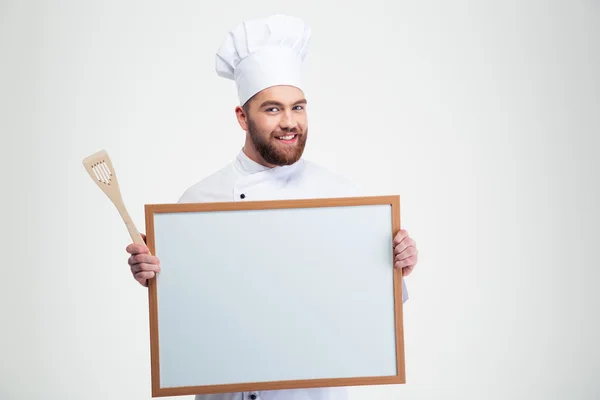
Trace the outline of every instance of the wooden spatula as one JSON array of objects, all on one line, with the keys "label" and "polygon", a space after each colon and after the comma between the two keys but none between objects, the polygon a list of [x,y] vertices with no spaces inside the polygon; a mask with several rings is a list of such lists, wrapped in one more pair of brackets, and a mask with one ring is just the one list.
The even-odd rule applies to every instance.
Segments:
[{"label": "wooden spatula", "polygon": [[109,198],[117,208],[125,224],[134,243],[145,245],[145,242],[137,229],[124,204],[116,174],[111,161],[106,151],[102,150],[87,157],[83,160],[83,164],[88,173],[100,188]]}]

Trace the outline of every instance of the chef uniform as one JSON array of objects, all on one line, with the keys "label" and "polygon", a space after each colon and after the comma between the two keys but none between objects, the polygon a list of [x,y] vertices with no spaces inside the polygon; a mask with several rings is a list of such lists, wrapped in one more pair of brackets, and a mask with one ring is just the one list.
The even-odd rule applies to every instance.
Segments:
[{"label": "chef uniform", "polygon": [[[274,85],[291,85],[302,88],[301,65],[306,54],[310,30],[300,19],[277,15],[268,18],[243,22],[230,32],[217,54],[216,61],[217,74],[236,81],[240,104],[244,104],[248,99],[261,90]],[[241,150],[233,161],[216,172],[187,189],[178,201],[182,203],[307,199],[358,196],[358,190],[352,182],[312,162],[302,158],[292,165],[270,168],[253,161]],[[326,388],[295,389],[255,392],[196,395],[195,400],[347,400],[347,390],[342,387]],[[403,301],[407,300],[406,289],[403,282]]]}]

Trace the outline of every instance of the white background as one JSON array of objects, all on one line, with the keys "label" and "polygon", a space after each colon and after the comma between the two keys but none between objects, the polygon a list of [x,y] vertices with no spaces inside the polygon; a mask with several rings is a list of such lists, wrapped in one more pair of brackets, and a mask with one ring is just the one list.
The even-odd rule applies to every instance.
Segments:
[{"label": "white background", "polygon": [[593,0],[565,1],[307,1],[293,2],[247,1],[208,2],[192,1],[15,1],[0,2],[0,125],[2,157],[2,267],[0,298],[0,399],[150,399],[148,294],[130,275],[125,247],[131,241],[116,210],[83,169],[81,159],[100,149],[107,149],[115,165],[126,203],[141,232],[144,228],[144,203],[175,202],[187,187],[234,159],[245,138],[234,117],[235,85],[214,73],[214,54],[229,30],[242,20],[282,12],[305,18],[314,29],[308,62],[310,134],[307,157],[355,180],[373,194],[401,194],[402,224],[416,240],[420,253],[419,266],[407,280],[410,298],[405,307],[407,385],[351,388],[352,399],[597,399],[600,394],[600,294],[599,234],[600,2]]}]

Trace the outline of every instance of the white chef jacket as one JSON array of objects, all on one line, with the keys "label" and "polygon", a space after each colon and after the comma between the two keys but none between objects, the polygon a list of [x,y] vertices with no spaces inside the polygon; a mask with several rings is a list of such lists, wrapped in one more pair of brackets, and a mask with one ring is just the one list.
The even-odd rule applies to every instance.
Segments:
[{"label": "white chef jacket", "polygon": [[[241,150],[235,160],[221,169],[187,189],[178,201],[182,203],[279,200],[342,197],[358,196],[358,189],[352,182],[312,162],[302,159],[292,165],[269,168],[254,162]],[[342,387],[328,388],[295,389],[254,392],[203,395],[196,395],[195,400],[347,400],[347,389]],[[403,281],[403,302],[407,300],[406,289]]]}]

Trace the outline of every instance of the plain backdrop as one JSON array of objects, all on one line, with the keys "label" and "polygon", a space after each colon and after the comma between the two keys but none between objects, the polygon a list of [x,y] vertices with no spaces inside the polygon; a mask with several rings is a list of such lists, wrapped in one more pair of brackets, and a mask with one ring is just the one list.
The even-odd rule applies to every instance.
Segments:
[{"label": "plain backdrop", "polygon": [[105,148],[113,159],[127,207],[140,230],[144,231],[144,204],[176,202],[185,189],[231,161],[242,147],[244,135],[233,116],[237,98],[234,84],[215,75],[214,55],[228,31],[241,20],[279,13],[297,15],[312,25],[313,35],[307,64],[310,134],[306,157],[356,181],[370,194],[400,194],[402,225],[417,242],[420,263],[407,281],[410,298],[404,309],[407,385],[351,388],[351,399],[600,399],[600,259],[598,255],[600,115],[600,3],[596,0],[552,1],[312,1],[287,2],[257,1],[15,1],[0,1],[0,116],[2,185],[0,325],[0,399],[117,399],[150,399],[148,293],[130,276],[125,248],[131,239],[115,208],[86,173],[80,161],[89,154]]}]

